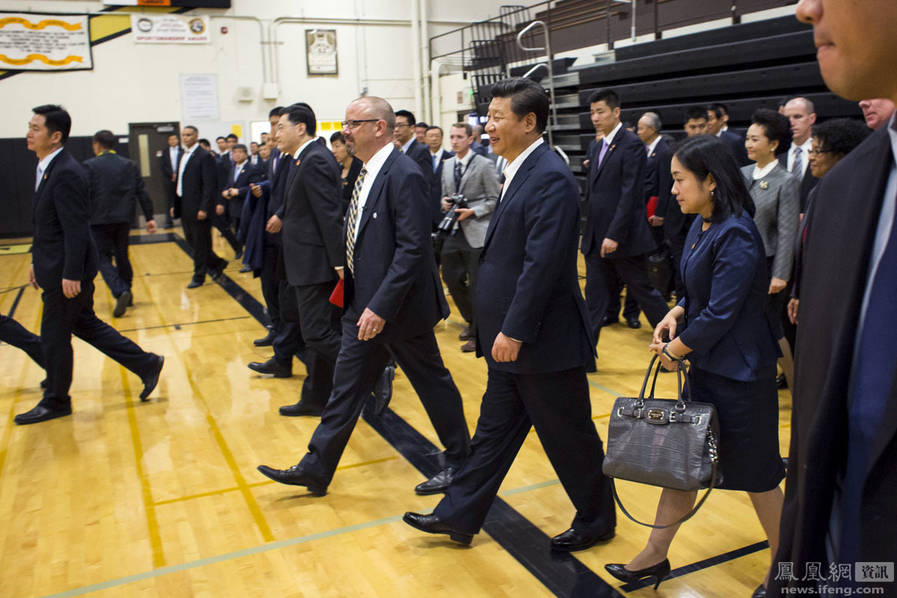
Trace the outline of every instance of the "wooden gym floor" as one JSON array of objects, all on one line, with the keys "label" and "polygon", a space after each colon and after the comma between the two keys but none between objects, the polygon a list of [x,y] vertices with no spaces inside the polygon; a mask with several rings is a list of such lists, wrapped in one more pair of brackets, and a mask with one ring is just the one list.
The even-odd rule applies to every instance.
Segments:
[{"label": "wooden gym floor", "polygon": [[[112,295],[98,276],[95,312],[145,349],[167,357],[161,382],[148,403],[140,403],[138,378],[82,341],[74,340],[73,416],[29,426],[14,426],[13,417],[39,401],[42,371],[21,352],[3,344],[0,351],[0,596],[447,596],[646,596],[691,597],[748,596],[763,578],[770,557],[762,530],[745,493],[717,491],[695,518],[683,525],[670,554],[675,576],[658,588],[623,587],[603,570],[604,563],[628,561],[645,542],[649,532],[619,515],[616,539],[572,556],[550,554],[548,538],[566,529],[574,512],[534,433],[530,435],[506,479],[485,528],[469,549],[413,530],[399,520],[406,510],[430,512],[440,497],[417,497],[412,490],[435,466],[436,435],[408,381],[399,373],[388,413],[359,422],[326,497],[313,498],[302,489],[273,484],[254,470],[261,463],[284,468],[299,461],[318,419],[279,417],[276,407],[296,401],[304,371],[296,360],[293,379],[265,379],[247,369],[246,363],[268,359],[271,348],[254,348],[252,340],[263,335],[260,284],[231,261],[226,282],[186,291],[192,268],[179,230],[131,239],[135,305],[122,318],[112,319]],[[602,332],[597,373],[589,375],[594,422],[603,439],[614,397],[637,393],[648,357],[649,328],[643,318],[642,330],[613,325]],[[455,313],[436,329],[444,359],[462,393],[468,424],[473,433],[486,380],[485,362],[459,350],[460,317]],[[39,332],[40,292],[27,288],[0,293],[0,310]],[[26,240],[0,247],[0,290],[26,283],[30,257]],[[653,519],[659,489],[620,482],[621,497],[637,518]],[[780,438],[783,456],[789,443],[790,393],[780,392]],[[215,250],[227,259],[233,255],[216,234]],[[663,376],[662,391],[674,389],[674,377]]]}]

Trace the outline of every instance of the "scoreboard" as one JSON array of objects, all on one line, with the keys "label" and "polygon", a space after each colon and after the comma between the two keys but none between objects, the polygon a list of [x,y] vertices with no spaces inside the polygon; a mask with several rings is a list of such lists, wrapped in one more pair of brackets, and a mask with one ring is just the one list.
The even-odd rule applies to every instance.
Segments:
[{"label": "scoreboard", "polygon": [[231,8],[231,0],[103,0],[103,5],[116,6],[140,6],[173,7],[200,8]]}]

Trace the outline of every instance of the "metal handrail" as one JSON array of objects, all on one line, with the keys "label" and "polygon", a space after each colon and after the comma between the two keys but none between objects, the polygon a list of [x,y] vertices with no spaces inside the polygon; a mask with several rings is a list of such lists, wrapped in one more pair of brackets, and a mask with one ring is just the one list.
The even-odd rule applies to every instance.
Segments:
[{"label": "metal handrail", "polygon": [[[516,41],[519,48],[524,51],[534,52],[543,50],[546,52],[548,77],[548,84],[550,97],[551,115],[551,122],[548,127],[548,140],[550,145],[554,147],[553,138],[553,129],[557,124],[557,115],[555,101],[555,93],[553,75],[553,56],[551,50],[550,32],[548,27],[544,21],[540,20],[535,20],[520,31],[517,35]],[[545,43],[545,47],[528,47],[523,44],[522,37],[533,28],[540,25],[543,29]],[[531,73],[535,69],[530,69],[527,75]]]}]

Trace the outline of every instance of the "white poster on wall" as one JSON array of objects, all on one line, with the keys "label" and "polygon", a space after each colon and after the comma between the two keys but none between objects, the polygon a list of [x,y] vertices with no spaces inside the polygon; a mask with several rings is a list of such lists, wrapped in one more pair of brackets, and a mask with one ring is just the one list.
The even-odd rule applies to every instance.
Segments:
[{"label": "white poster on wall", "polygon": [[28,13],[8,13],[0,12],[0,70],[37,70],[44,71],[93,69],[92,61],[89,28],[89,20],[87,15],[63,15]]},{"label": "white poster on wall", "polygon": [[186,16],[170,14],[131,14],[131,21],[132,35],[136,43],[169,43],[202,44],[210,42],[209,23],[209,16]]},{"label": "white poster on wall", "polygon": [[183,118],[184,122],[215,121],[219,119],[219,112],[217,78],[217,74],[180,74],[181,99],[183,112]]}]

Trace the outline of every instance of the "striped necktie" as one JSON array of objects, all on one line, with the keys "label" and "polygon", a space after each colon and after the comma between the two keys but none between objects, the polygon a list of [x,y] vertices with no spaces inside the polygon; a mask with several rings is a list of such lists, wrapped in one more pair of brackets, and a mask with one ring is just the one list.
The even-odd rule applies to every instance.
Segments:
[{"label": "striped necktie", "polygon": [[354,251],[357,228],[357,217],[359,209],[359,198],[366,173],[366,168],[362,168],[356,180],[351,199],[347,216],[346,261],[347,267],[354,276]]}]

